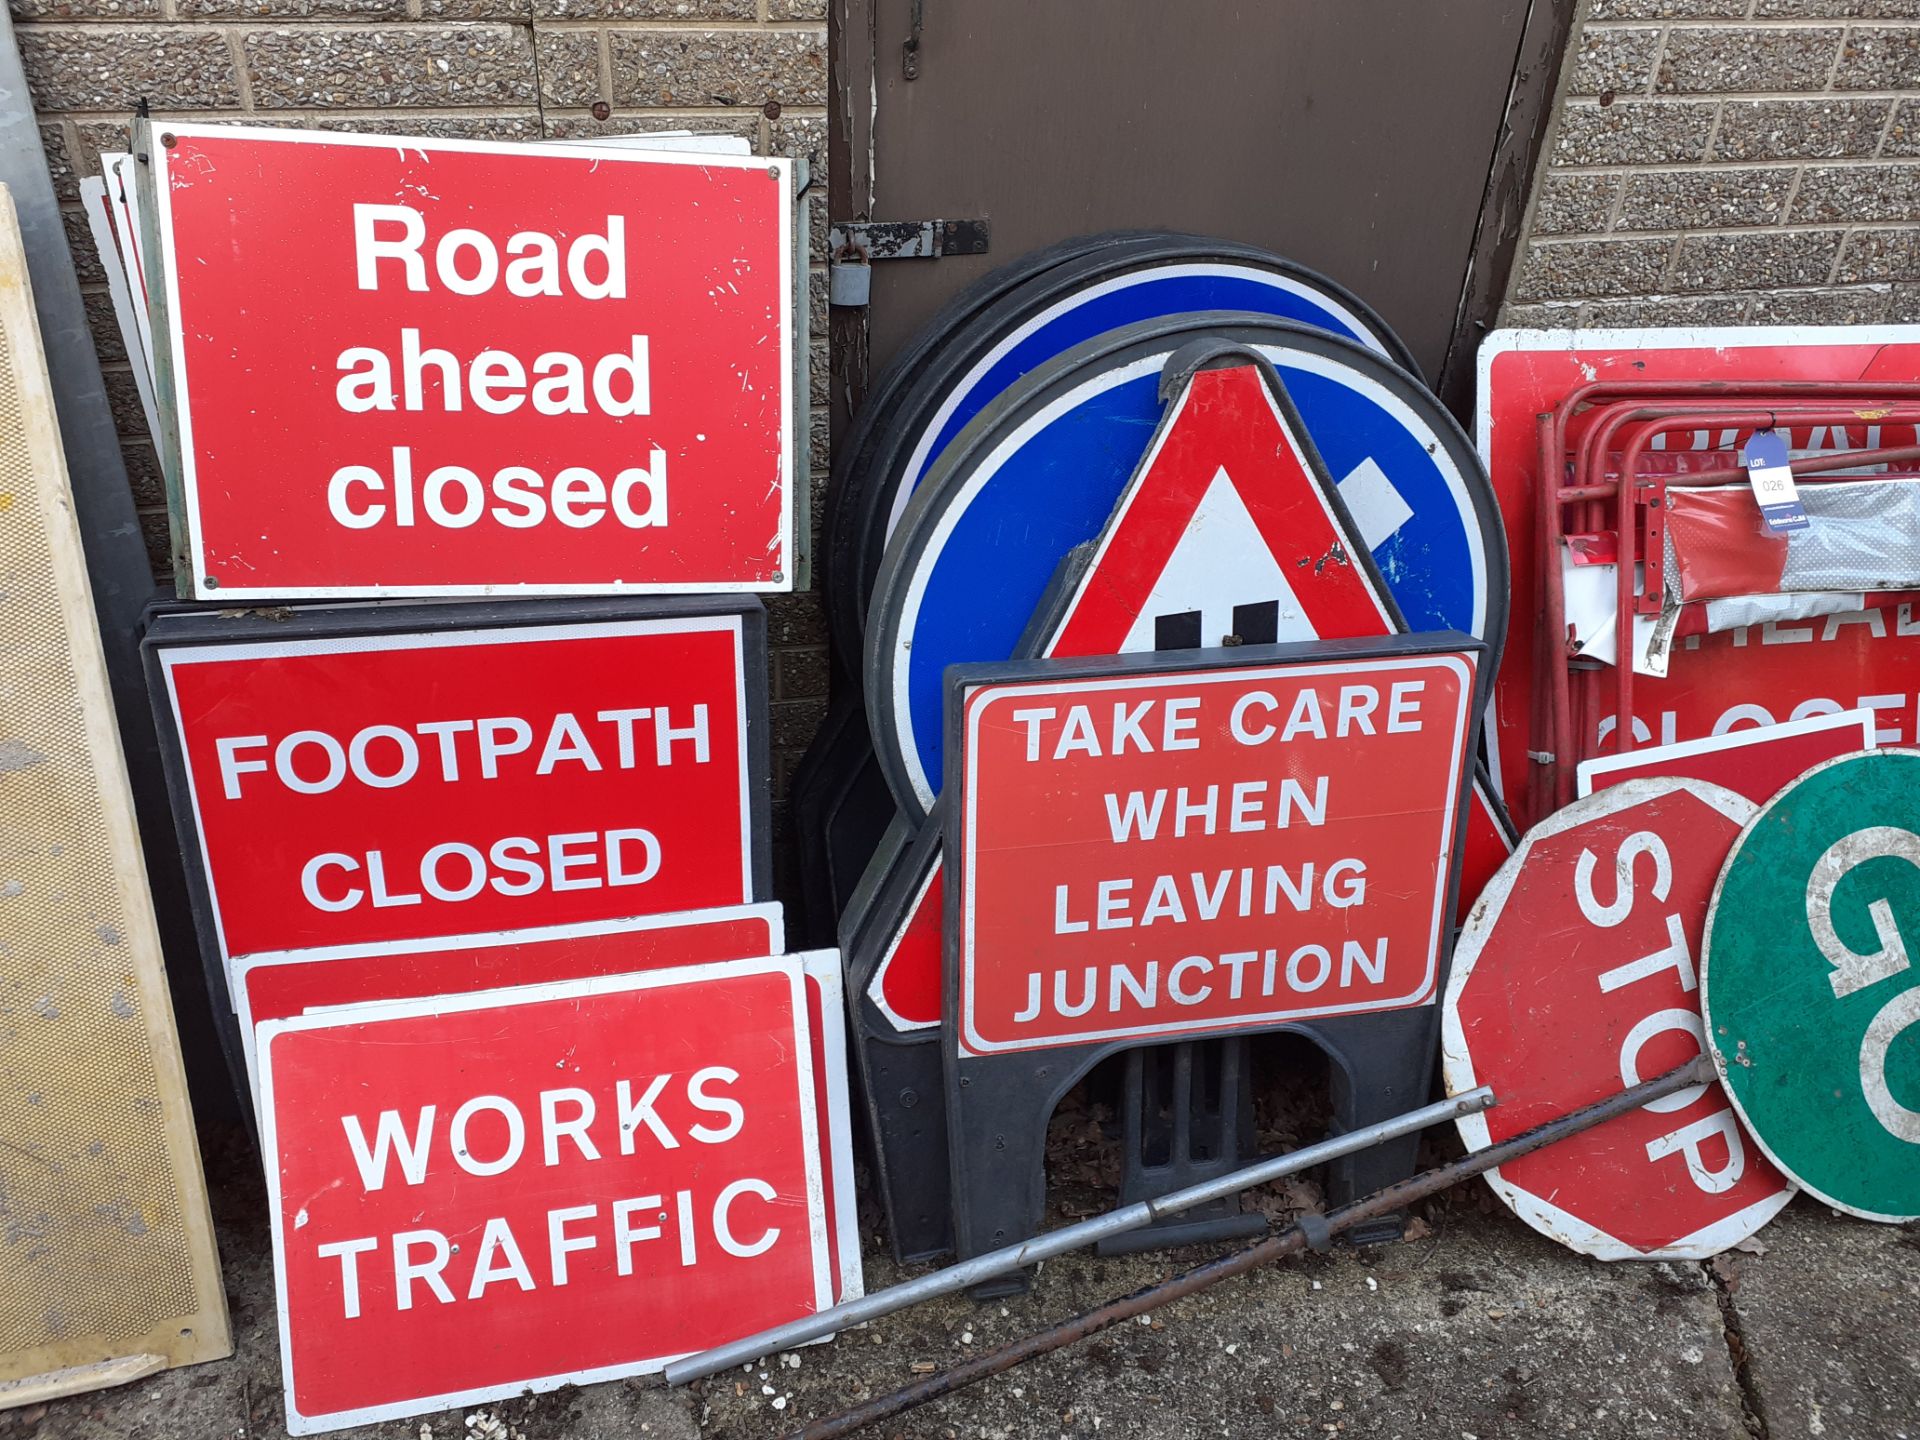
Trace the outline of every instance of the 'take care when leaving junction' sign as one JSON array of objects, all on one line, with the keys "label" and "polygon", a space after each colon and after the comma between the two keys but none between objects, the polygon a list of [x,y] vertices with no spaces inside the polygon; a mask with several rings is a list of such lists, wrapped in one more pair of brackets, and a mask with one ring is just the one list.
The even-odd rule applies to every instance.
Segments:
[{"label": "'take care when leaving junction' sign", "polygon": [[790,588],[793,360],[792,189],[789,162],[765,158],[323,134],[156,122],[153,145],[159,234],[186,554],[195,597],[476,594],[520,588],[544,592],[780,590]]},{"label": "'take care when leaving junction' sign", "polygon": [[1165,655],[958,671],[961,734],[958,911],[959,1050],[967,1055],[1240,1028],[1311,1016],[1407,1007],[1433,1000],[1471,716],[1476,656],[1469,649],[1412,655],[1381,648],[1279,663],[1180,668]]}]

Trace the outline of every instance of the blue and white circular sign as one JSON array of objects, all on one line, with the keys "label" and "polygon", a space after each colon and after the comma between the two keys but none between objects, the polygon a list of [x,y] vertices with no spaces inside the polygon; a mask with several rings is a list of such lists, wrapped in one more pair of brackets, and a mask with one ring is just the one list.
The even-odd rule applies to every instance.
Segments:
[{"label": "blue and white circular sign", "polygon": [[903,809],[923,814],[940,788],[943,772],[943,672],[951,664],[1006,659],[1013,654],[1061,559],[1074,547],[1098,536],[1162,419],[1159,374],[1172,351],[1211,333],[1250,343],[1273,362],[1412,632],[1459,629],[1489,643],[1492,669],[1506,628],[1507,558],[1495,500],[1477,457],[1455,421],[1417,381],[1375,353],[1346,341],[1255,315],[1213,314],[1149,322],[1093,340],[1008,389],[938,456],[903,515],[877,588],[866,640],[865,673],[869,715],[878,755]]},{"label": "blue and white circular sign", "polygon": [[1343,301],[1330,285],[1317,285],[1289,271],[1264,268],[1251,262],[1210,261],[1159,266],[1118,275],[1069,294],[1017,326],[953,383],[917,440],[892,497],[884,538],[890,540],[910,500],[934,460],[988,404],[1024,376],[1082,343],[1132,324],[1176,315],[1231,311],[1262,314],[1343,337],[1397,363],[1403,363],[1399,342],[1376,318]]}]

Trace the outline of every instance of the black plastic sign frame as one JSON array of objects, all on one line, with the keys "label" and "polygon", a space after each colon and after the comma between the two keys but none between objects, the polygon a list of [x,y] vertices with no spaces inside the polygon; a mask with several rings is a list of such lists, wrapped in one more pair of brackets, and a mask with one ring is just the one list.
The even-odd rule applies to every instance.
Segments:
[{"label": "black plastic sign frame", "polygon": [[[940,1049],[945,1071],[955,1242],[962,1259],[1037,1234],[1044,1214],[1044,1150],[1048,1119],[1068,1090],[1105,1058],[1143,1046],[1180,1041],[1126,1038],[981,1055],[964,1054],[960,1043],[961,979],[959,964],[966,850],[965,807],[953,800],[944,805],[948,898],[945,910],[944,1008]],[[1446,986],[1453,912],[1482,706],[1469,699],[1453,792],[1455,807],[1433,982],[1425,1000],[1403,1008],[1262,1023],[1257,1033],[1295,1033],[1311,1041],[1329,1056],[1336,1132],[1361,1128],[1423,1103],[1431,1083],[1439,1033],[1439,998]],[[969,692],[977,687],[1044,680],[1167,677],[1202,671],[1470,655],[1484,668],[1486,645],[1464,634],[1430,634],[953,667],[948,677],[946,794],[965,795],[964,718]],[[1335,1162],[1330,1171],[1331,1202],[1338,1204],[1394,1181],[1409,1171],[1419,1138],[1410,1135]]]}]

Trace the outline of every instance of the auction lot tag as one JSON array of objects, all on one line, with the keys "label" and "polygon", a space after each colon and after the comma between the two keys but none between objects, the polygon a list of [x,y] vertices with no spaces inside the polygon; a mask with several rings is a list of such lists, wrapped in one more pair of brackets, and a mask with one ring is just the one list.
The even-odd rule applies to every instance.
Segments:
[{"label": "auction lot tag", "polygon": [[1408,640],[1320,643],[1290,650],[1247,649],[1244,666],[1181,660],[1178,653],[957,669],[953,705],[956,817],[948,851],[960,859],[948,924],[957,925],[959,1053],[973,1055],[1154,1036],[1220,1033],[1310,1016],[1403,1008],[1433,1000],[1471,735],[1476,651],[1424,637],[1430,653],[1408,654]]},{"label": "auction lot tag", "polygon": [[666,1361],[814,1311],[831,1302],[832,1282],[809,1032],[799,959],[790,956],[334,1012],[267,1024],[261,1031],[261,1087],[289,1431],[304,1434],[658,1370]]},{"label": "auction lot tag", "polygon": [[1920,751],[1885,749],[1825,762],[1779,793],[1750,824],[1726,864],[1713,898],[1702,965],[1702,996],[1713,1058],[1742,1119],[1770,1158],[1820,1201],[1865,1219],[1900,1223],[1920,1217],[1920,975],[1908,949],[1920,929]]},{"label": "auction lot tag", "polygon": [[1741,462],[1748,470],[1751,487],[1766,530],[1774,535],[1807,528],[1809,523],[1804,506],[1799,500],[1791,466],[1789,449],[1784,437],[1772,430],[1754,434],[1744,449]]},{"label": "auction lot tag", "polygon": [[221,957],[623,918],[752,902],[764,846],[764,779],[748,731],[761,725],[764,628],[757,601],[734,613],[690,614],[690,602],[651,602],[657,618],[596,619],[469,629],[444,628],[461,618],[442,608],[327,617],[312,623],[386,631],[170,646],[164,637],[208,634],[208,626],[155,626],[147,641],[191,867],[205,880],[203,940],[214,937]]},{"label": "auction lot tag", "polygon": [[791,588],[795,322],[790,161],[760,157],[309,132],[155,121],[152,155],[164,292],[163,378],[179,433],[180,562],[197,598],[784,590]]},{"label": "auction lot tag", "polygon": [[[1457,942],[1443,1007],[1442,1056],[1449,1094],[1489,1085],[1502,1100],[1494,1110],[1457,1121],[1467,1147],[1477,1152],[1686,1062],[1702,1052],[1697,957],[1711,891],[1725,856],[1756,807],[1731,791],[1692,779],[1630,778],[1561,810],[1531,830],[1475,907]],[[1749,1145],[1720,1086],[1702,1084],[1501,1166],[1486,1176],[1493,1191],[1533,1228],[1582,1253],[1608,1259],[1705,1259],[1751,1234],[1788,1202],[1793,1188]]]}]

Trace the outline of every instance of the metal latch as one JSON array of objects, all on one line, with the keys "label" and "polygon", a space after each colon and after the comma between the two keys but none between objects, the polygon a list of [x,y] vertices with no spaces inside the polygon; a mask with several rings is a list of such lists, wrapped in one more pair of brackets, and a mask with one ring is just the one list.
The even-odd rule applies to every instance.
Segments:
[{"label": "metal latch", "polygon": [[866,306],[870,301],[870,265],[876,261],[984,254],[989,250],[990,224],[986,219],[889,222],[841,222],[829,227],[829,303],[838,306]]}]

